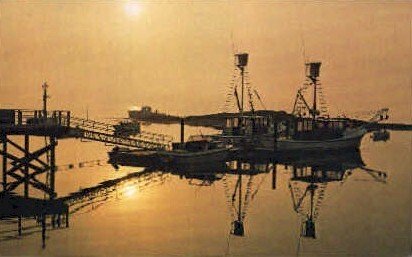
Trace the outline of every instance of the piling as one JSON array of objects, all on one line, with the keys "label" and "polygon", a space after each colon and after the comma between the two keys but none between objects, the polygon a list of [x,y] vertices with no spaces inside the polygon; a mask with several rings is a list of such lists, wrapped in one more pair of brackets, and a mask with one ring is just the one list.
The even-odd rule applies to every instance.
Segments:
[{"label": "piling", "polygon": [[184,118],[181,118],[181,122],[180,123],[181,127],[179,128],[181,129],[180,133],[181,131],[180,136],[180,142],[183,144],[185,140],[184,139],[184,124],[185,126]]},{"label": "piling", "polygon": [[42,248],[44,249],[46,246],[46,242],[45,244],[46,240],[46,215],[44,215],[46,214],[42,215],[41,221],[42,229]]},{"label": "piling", "polygon": [[276,189],[277,175],[277,167],[276,163],[272,164],[274,165],[272,173],[272,189],[274,190]]},{"label": "piling", "polygon": [[18,218],[18,235],[21,236],[22,234],[22,219],[20,215]]}]

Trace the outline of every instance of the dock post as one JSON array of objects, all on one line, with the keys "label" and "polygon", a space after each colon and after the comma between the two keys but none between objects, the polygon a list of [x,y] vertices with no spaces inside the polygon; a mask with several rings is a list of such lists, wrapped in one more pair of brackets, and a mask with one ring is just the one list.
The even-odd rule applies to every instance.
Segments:
[{"label": "dock post", "polygon": [[17,111],[18,115],[18,125],[22,125],[23,121],[22,115],[22,111],[20,110]]},{"label": "dock post", "polygon": [[42,231],[42,248],[44,249],[46,246],[45,242],[46,238],[46,214],[43,214],[41,219]]},{"label": "dock post", "polygon": [[70,227],[69,226],[69,211],[67,208],[65,216],[66,228]]},{"label": "dock post", "polygon": [[3,191],[6,191],[7,187],[7,138],[6,134],[2,134],[1,136],[2,138],[3,150],[3,155],[2,153],[3,158],[2,159],[2,168],[3,182],[2,180],[3,187]]},{"label": "dock post", "polygon": [[55,216],[53,213],[51,216],[50,214],[51,221],[51,225],[53,229],[56,227],[56,221]]},{"label": "dock post", "polygon": [[[56,168],[55,165],[55,151],[56,139],[54,136],[50,136],[50,147],[51,145],[50,152],[50,193],[49,197],[51,200],[55,198],[56,195],[55,190],[55,172]],[[51,220],[52,228],[55,228],[56,226],[56,215],[54,214],[51,215]]]},{"label": "dock post", "polygon": [[69,110],[67,113],[67,122],[66,126],[69,127],[70,127],[70,118],[71,114]]},{"label": "dock post", "polygon": [[55,160],[55,155],[56,139],[54,136],[51,136],[50,139],[50,146],[51,144],[50,153],[50,189],[51,193],[50,195],[50,199],[54,199],[56,194],[55,193],[55,173],[56,169]]},{"label": "dock post", "polygon": [[20,215],[18,218],[18,235],[21,236],[22,234],[22,220]]},{"label": "dock post", "polygon": [[184,118],[181,118],[181,129],[180,138],[180,142],[183,144],[185,140],[184,137],[184,124],[185,126]]},{"label": "dock post", "polygon": [[29,158],[30,152],[29,147],[29,135],[26,134],[24,137],[25,146],[24,150],[24,156],[26,160],[26,162],[24,165],[24,197],[27,198],[29,197]]},{"label": "dock post", "polygon": [[61,214],[59,214],[61,213],[57,214],[57,227],[60,228],[61,226]]},{"label": "dock post", "polygon": [[274,166],[272,172],[272,189],[274,190],[276,189],[277,175],[277,164],[275,161]]}]

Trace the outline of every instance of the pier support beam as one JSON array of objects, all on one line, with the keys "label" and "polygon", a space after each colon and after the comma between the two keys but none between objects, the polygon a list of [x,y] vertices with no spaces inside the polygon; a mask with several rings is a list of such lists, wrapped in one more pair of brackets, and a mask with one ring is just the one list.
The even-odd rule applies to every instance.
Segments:
[{"label": "pier support beam", "polygon": [[[50,188],[51,192],[55,192],[55,173],[56,169],[55,156],[55,148],[57,144],[56,138],[54,137],[50,137],[50,147],[51,145],[50,152]],[[50,197],[50,199],[54,199],[56,195],[57,194],[52,194]]]},{"label": "pier support beam", "polygon": [[[2,183],[3,187],[3,191],[5,191],[7,186],[7,157],[6,155],[2,155],[2,179],[3,177]],[[2,146],[2,151],[5,153],[7,153],[7,138],[6,134],[2,134],[1,136]]]},{"label": "pier support beam", "polygon": [[[29,162],[26,162],[24,165],[24,197],[27,198],[28,198],[29,194]],[[24,158],[28,159],[30,154],[30,146],[29,141],[30,143],[29,136],[30,135],[25,135],[24,138]]]},{"label": "pier support beam", "polygon": [[[53,199],[56,197],[55,188],[55,173],[56,169],[55,156],[55,150],[57,143],[56,137],[50,135],[50,143],[46,143],[44,147],[31,152],[30,149],[30,135],[24,135],[24,146],[19,145],[17,142],[13,141],[5,135],[1,135],[2,145],[0,152],[3,161],[2,166],[3,179],[2,183],[4,192],[14,192],[20,185],[24,186],[23,191],[25,199],[29,197],[29,188],[30,186],[45,193],[49,196],[49,199]],[[46,181],[41,181],[36,177],[47,172],[50,172],[50,176],[46,176]],[[12,146],[14,151],[12,152],[9,146]],[[46,157],[50,155],[50,159]]]},{"label": "pier support beam", "polygon": [[18,218],[18,235],[21,236],[22,234],[22,219],[20,215]]},{"label": "pier support beam", "polygon": [[69,210],[67,209],[65,216],[66,228],[70,227],[69,226]]},{"label": "pier support beam", "polygon": [[46,215],[42,215],[41,219],[42,233],[42,248],[44,249],[46,246]]}]

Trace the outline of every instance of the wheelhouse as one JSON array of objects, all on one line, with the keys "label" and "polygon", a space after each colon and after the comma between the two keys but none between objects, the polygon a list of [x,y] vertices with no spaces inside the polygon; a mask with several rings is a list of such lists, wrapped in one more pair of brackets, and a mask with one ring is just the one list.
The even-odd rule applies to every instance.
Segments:
[{"label": "wheelhouse", "polygon": [[257,134],[265,134],[270,133],[273,129],[273,124],[270,117],[262,116],[256,116],[250,115],[252,116],[242,116],[230,117],[226,119],[226,123],[223,130],[223,134],[229,136],[237,136]]},{"label": "wheelhouse", "polygon": [[[355,124],[347,119],[341,118],[332,119],[324,118],[325,119],[320,118],[315,120],[311,118],[307,118],[297,117],[293,122],[288,124],[287,128],[282,131],[284,132],[280,134],[289,138],[300,140],[323,139],[330,139],[342,136],[345,130],[354,126]],[[290,133],[284,133],[285,130]]]}]

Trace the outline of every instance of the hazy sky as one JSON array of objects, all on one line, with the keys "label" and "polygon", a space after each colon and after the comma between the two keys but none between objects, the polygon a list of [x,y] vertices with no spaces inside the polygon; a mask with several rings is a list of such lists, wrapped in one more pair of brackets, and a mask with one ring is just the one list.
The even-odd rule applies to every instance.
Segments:
[{"label": "hazy sky", "polygon": [[84,115],[86,108],[95,116],[125,116],[128,107],[145,104],[170,113],[187,115],[221,111],[225,101],[233,71],[233,50],[250,52],[249,78],[252,84],[259,92],[268,108],[291,110],[296,91],[304,79],[304,51],[306,60],[322,61],[321,79],[332,114],[343,111],[349,114],[389,106],[394,121],[411,121],[412,89],[412,54],[411,39],[412,1],[394,2],[371,1],[360,3],[309,1],[291,2],[281,1],[96,1],[13,1],[1,0],[0,5],[0,73],[0,107],[41,108],[41,84],[45,79],[50,84],[51,108],[70,109],[78,115]]}]

